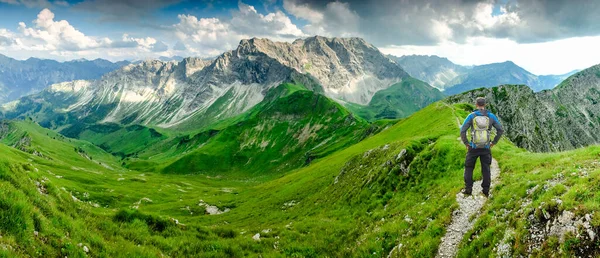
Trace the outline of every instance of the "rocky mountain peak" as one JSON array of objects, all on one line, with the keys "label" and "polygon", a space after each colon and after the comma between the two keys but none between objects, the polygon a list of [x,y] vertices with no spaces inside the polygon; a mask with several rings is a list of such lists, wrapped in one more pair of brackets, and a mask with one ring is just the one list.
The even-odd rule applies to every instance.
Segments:
[{"label": "rocky mountain peak", "polygon": [[271,54],[275,51],[286,50],[290,50],[291,43],[283,42],[275,42],[268,39],[258,38],[252,38],[250,39],[245,39],[241,40],[235,52],[238,56],[258,54]]},{"label": "rocky mountain peak", "polygon": [[187,57],[189,58],[184,58],[178,65],[185,76],[185,77],[189,77],[193,74],[203,69],[211,64],[213,62],[210,60],[204,60],[200,58],[192,57]]},{"label": "rocky mountain peak", "polygon": [[255,38],[242,40],[236,49],[222,54],[212,61],[208,61],[197,58],[186,58],[179,62],[172,61],[148,60],[127,66],[83,87],[79,85],[61,85],[61,89],[85,88],[85,91],[78,91],[77,102],[65,108],[84,114],[89,114],[87,107],[100,106],[115,106],[99,121],[104,122],[114,122],[133,123],[171,127],[190,120],[222,119],[240,114],[260,102],[269,89],[288,81],[301,84],[308,89],[323,93],[338,100],[367,105],[376,93],[408,78],[408,74],[372,45],[359,38],[329,38],[316,36],[292,42],[276,42],[266,39]]},{"label": "rocky mountain peak", "polygon": [[131,64],[127,66],[123,67],[123,68],[105,76],[106,77],[110,77],[114,75],[125,75],[134,76],[142,74],[157,74],[161,73],[164,74],[172,72],[177,64],[173,62],[165,62],[158,60],[146,60],[136,64]]},{"label": "rocky mountain peak", "polygon": [[[293,43],[281,42],[274,42],[270,40],[256,38],[241,40],[239,47],[230,54],[238,58],[253,58],[261,56],[273,59],[283,65],[291,68],[300,73],[309,74],[321,84],[328,95],[334,98],[361,104],[367,104],[376,91],[384,89],[408,76],[402,69],[373,46],[360,38],[330,38],[318,36],[301,39],[297,39]],[[225,53],[216,65],[219,67],[228,62],[227,58],[229,54]]]}]

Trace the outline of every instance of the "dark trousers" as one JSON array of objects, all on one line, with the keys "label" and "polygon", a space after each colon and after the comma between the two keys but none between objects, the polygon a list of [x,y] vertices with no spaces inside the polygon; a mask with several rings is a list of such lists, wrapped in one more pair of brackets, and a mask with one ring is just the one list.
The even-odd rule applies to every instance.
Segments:
[{"label": "dark trousers", "polygon": [[468,193],[472,191],[473,183],[473,171],[478,157],[480,159],[483,179],[482,184],[483,193],[489,193],[490,186],[491,182],[491,176],[490,167],[492,160],[491,150],[488,148],[482,148],[480,149],[470,149],[466,155],[464,177],[465,185],[465,189]]}]

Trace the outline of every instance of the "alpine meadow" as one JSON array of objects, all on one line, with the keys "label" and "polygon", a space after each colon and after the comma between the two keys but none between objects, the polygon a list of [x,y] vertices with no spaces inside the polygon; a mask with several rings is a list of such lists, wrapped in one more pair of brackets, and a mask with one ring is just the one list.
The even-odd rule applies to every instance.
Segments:
[{"label": "alpine meadow", "polygon": [[600,257],[600,54],[596,50],[600,40],[600,2],[589,0],[565,1],[520,0],[452,1],[325,1],[291,0],[246,1],[112,0],[48,1],[0,0],[0,257],[586,257]]}]

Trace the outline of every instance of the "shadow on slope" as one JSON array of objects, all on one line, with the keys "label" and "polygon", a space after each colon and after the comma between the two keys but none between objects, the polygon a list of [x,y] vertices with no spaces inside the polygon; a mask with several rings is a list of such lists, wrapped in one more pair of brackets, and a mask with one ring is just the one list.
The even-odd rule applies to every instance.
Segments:
[{"label": "shadow on slope", "polygon": [[[178,139],[178,145],[189,142],[202,143],[197,149],[193,149],[162,169],[165,173],[185,173],[234,174],[238,172],[256,174],[280,173],[309,164],[315,159],[319,159],[362,140],[381,129],[376,125],[372,125],[348,112],[345,108],[323,95],[305,89],[299,85],[285,84],[270,91],[262,102],[241,117],[234,119],[235,122],[219,131],[208,131],[189,138]],[[155,154],[163,153],[155,150]],[[131,166],[136,167],[135,161]]]}]

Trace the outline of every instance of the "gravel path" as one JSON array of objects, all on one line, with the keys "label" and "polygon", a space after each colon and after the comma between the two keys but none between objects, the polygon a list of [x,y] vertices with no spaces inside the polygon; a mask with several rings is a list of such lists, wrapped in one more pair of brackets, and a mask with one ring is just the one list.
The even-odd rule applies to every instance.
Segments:
[{"label": "gravel path", "polygon": [[[459,209],[453,211],[452,220],[451,224],[449,225],[440,245],[436,257],[444,258],[449,257],[455,257],[457,252],[459,243],[461,242],[465,233],[473,228],[476,219],[471,221],[470,219],[473,215],[478,214],[486,202],[487,198],[480,194],[482,190],[481,183],[481,179],[473,184],[473,196],[465,196],[461,193],[456,194],[456,199],[459,204]],[[493,187],[500,172],[500,171],[497,161],[493,159],[491,167],[491,182]]]}]

